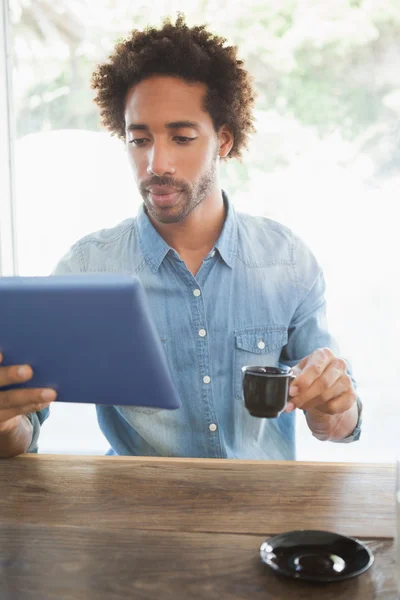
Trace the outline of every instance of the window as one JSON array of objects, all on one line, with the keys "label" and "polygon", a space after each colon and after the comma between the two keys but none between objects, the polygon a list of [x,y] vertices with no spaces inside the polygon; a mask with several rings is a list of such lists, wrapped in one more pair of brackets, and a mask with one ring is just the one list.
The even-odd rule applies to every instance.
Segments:
[{"label": "window", "polygon": [[[394,458],[400,423],[395,361],[400,333],[399,239],[398,234],[400,175],[400,64],[400,12],[391,0],[342,1],[282,0],[270,2],[253,0],[244,3],[192,1],[184,4],[189,23],[208,22],[211,28],[239,46],[240,53],[255,78],[257,90],[257,132],[243,163],[228,164],[223,173],[223,184],[239,210],[275,218],[293,228],[315,252],[326,273],[329,321],[345,356],[350,358],[365,407],[362,441],[352,445],[322,444],[313,439],[300,414],[298,421],[298,459],[388,461]],[[14,65],[13,108],[16,119],[15,166],[15,243],[18,272],[25,275],[48,274],[68,247],[84,234],[113,224],[136,213],[140,200],[130,175],[121,143],[100,129],[89,86],[90,75],[96,64],[106,58],[117,39],[148,23],[159,24],[163,16],[178,13],[180,2],[133,3],[127,0],[11,0]],[[41,452],[104,452],[108,447],[97,425],[93,406],[53,406],[51,419],[42,427]],[[3,215],[8,210],[7,226],[0,226],[2,244],[13,222],[4,194],[0,206]],[[2,141],[1,161],[7,151]]]}]

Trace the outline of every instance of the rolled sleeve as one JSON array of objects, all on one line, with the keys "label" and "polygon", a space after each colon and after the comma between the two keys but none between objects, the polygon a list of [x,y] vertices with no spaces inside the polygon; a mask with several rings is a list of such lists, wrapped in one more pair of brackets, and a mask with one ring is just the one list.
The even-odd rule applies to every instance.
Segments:
[{"label": "rolled sleeve", "polygon": [[361,401],[359,397],[357,397],[358,417],[357,423],[355,428],[351,434],[345,438],[341,440],[333,440],[334,443],[350,443],[359,440],[361,435],[362,421],[362,414],[363,406]]},{"label": "rolled sleeve", "polygon": [[41,411],[33,413],[28,413],[26,416],[30,421],[32,425],[33,429],[32,439],[29,448],[27,449],[27,453],[38,453],[38,441],[42,424],[48,418],[50,411],[49,406]]},{"label": "rolled sleeve", "polygon": [[[357,391],[357,385],[352,373],[352,368],[348,360],[341,356],[338,343],[328,330],[325,294],[326,285],[323,273],[312,252],[297,238],[295,242],[294,258],[294,273],[298,296],[298,304],[290,324],[288,334],[288,342],[281,355],[281,362],[292,367],[296,365],[304,358],[319,348],[329,348],[335,355],[347,361],[347,372],[351,379],[355,391]],[[347,437],[342,440],[338,440],[338,443],[348,443],[359,440],[361,434],[362,416],[362,402],[357,395],[358,417],[357,424],[353,432]]]}]

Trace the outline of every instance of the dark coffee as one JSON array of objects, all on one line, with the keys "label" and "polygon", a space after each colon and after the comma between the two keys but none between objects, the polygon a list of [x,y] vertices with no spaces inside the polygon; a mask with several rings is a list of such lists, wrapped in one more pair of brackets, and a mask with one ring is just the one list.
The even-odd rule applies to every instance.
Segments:
[{"label": "dark coffee", "polygon": [[263,418],[274,418],[279,416],[285,408],[287,404],[289,395],[289,388],[291,381],[295,378],[292,371],[289,367],[285,368],[249,366],[242,367],[243,383],[243,396],[245,405],[252,416]]}]

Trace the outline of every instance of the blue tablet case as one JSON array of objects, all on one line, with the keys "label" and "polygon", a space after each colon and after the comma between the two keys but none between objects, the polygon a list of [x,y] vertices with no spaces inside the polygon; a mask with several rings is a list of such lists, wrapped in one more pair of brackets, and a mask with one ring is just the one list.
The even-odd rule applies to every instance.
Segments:
[{"label": "blue tablet case", "polygon": [[35,374],[29,382],[10,387],[51,387],[58,391],[57,401],[111,405],[131,405],[175,409],[182,405],[172,379],[163,347],[149,311],[144,290],[138,278],[121,274],[81,274],[43,277],[0,277],[0,350],[4,356],[3,365],[30,364]]}]

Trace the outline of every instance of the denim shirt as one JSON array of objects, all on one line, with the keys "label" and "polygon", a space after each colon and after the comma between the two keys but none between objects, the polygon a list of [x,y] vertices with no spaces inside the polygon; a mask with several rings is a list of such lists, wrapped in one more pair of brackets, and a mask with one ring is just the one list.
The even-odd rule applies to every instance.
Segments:
[{"label": "denim shirt", "polygon": [[[241,390],[241,367],[245,365],[293,366],[317,348],[328,347],[339,356],[338,345],[328,331],[325,314],[324,279],[320,266],[307,246],[286,227],[270,219],[237,213],[224,192],[227,215],[220,237],[195,276],[188,269],[175,250],[168,246],[152,225],[142,205],[136,217],[125,221],[114,228],[103,230],[85,237],[75,244],[57,265],[54,274],[89,272],[118,272],[138,276],[145,289],[150,307],[182,404],[181,408],[173,411],[129,406],[96,406],[99,426],[110,444],[110,454],[127,455],[254,459],[295,459],[295,411],[273,419],[262,419],[251,416],[244,405]],[[40,425],[49,414],[47,410],[29,415],[35,428],[30,451],[36,451]],[[361,419],[356,429],[344,442],[359,439]]]}]

